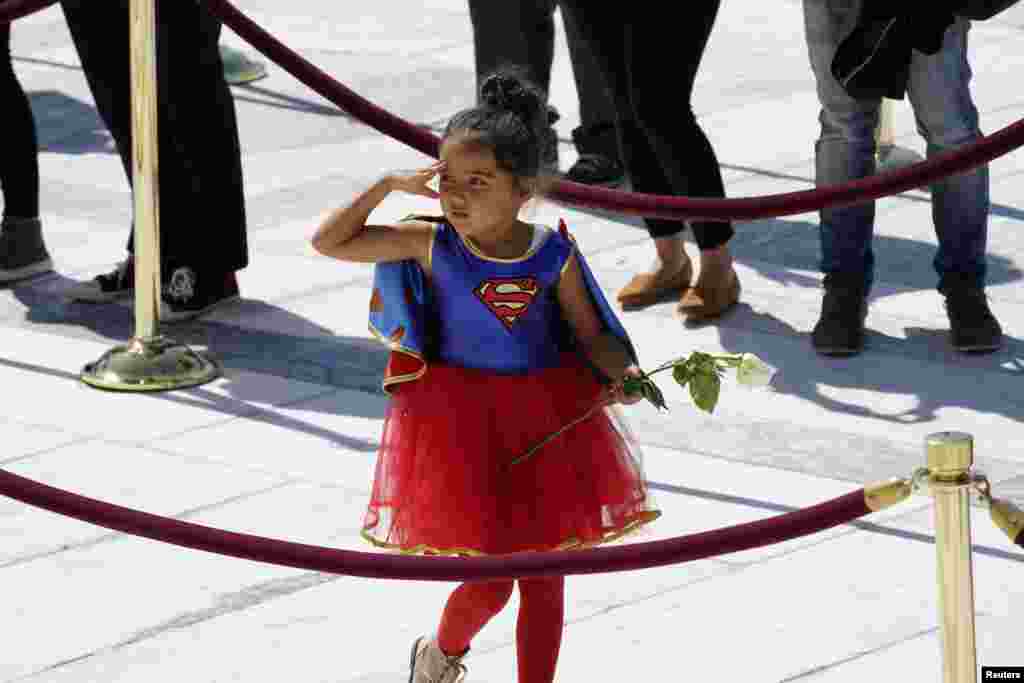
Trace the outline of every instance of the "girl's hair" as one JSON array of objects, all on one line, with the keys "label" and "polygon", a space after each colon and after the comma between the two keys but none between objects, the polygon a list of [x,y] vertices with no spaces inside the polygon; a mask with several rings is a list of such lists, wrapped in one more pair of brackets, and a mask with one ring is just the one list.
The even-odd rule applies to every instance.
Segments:
[{"label": "girl's hair", "polygon": [[556,140],[551,124],[557,120],[558,114],[546,104],[546,93],[512,68],[505,67],[485,78],[480,88],[478,106],[458,112],[449,122],[444,133],[444,139],[468,132],[473,139],[492,150],[499,168],[513,175],[525,185],[538,190],[538,181],[554,174],[554,148]]}]

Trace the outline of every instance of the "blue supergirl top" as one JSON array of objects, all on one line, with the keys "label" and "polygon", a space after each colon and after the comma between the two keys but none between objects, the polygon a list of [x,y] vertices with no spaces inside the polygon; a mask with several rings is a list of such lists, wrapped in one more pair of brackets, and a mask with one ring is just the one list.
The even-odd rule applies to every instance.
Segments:
[{"label": "blue supergirl top", "polygon": [[417,379],[426,373],[429,360],[436,359],[449,364],[506,373],[520,373],[559,365],[561,353],[574,347],[571,331],[561,314],[556,295],[556,285],[574,252],[587,289],[605,328],[623,340],[634,362],[637,356],[628,337],[562,222],[558,231],[535,225],[535,238],[528,252],[517,259],[498,259],[484,255],[465,240],[446,222],[436,225],[430,258],[432,276],[429,283],[416,261],[381,263],[375,265],[373,293],[370,306],[370,330],[393,350],[384,377],[385,391],[391,384]]},{"label": "blue supergirl top", "polygon": [[450,225],[444,224],[437,227],[431,253],[432,290],[437,318],[437,353],[442,361],[451,365],[515,373],[556,366],[565,347],[565,336],[555,289],[574,249],[569,239],[547,228],[535,226],[533,244],[523,256],[515,259],[502,259],[486,256],[458,234]]}]

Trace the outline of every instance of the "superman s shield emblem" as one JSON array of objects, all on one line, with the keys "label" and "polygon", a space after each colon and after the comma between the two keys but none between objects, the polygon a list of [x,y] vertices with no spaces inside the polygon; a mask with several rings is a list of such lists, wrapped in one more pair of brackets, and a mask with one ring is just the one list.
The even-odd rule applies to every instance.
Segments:
[{"label": "superman s shield emblem", "polygon": [[533,301],[539,290],[536,279],[532,277],[523,278],[494,278],[483,281],[474,289],[474,293],[489,310],[510,330],[516,321],[526,312]]}]

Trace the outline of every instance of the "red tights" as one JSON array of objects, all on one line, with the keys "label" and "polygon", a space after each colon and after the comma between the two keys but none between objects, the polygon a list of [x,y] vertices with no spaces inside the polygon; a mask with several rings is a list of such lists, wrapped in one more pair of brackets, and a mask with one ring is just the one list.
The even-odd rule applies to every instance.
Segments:
[{"label": "red tights", "polygon": [[[520,603],[516,631],[518,683],[552,683],[560,646],[564,617],[564,577],[519,579]],[[499,613],[510,599],[514,581],[464,583],[453,592],[444,609],[438,633],[438,642],[442,651],[449,655],[461,654],[467,650],[472,639],[488,621]]]}]

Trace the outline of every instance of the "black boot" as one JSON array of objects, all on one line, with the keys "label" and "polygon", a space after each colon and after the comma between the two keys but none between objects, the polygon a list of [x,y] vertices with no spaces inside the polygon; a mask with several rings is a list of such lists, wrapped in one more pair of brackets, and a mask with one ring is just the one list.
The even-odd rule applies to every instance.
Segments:
[{"label": "black boot", "polygon": [[52,261],[44,244],[40,222],[38,218],[25,219],[8,217],[0,225],[0,284],[22,279],[46,272],[51,271],[53,267]]},{"label": "black boot", "polygon": [[823,298],[821,315],[812,333],[812,344],[816,351],[824,355],[855,355],[864,348],[865,322],[867,311],[867,291],[863,275],[859,274],[827,274],[824,281],[825,294]]},{"label": "black boot", "polygon": [[579,155],[578,159],[566,174],[568,180],[583,184],[613,186],[621,184],[624,179],[625,171],[620,159],[616,134],[614,124],[606,123],[585,128],[580,127],[573,130],[572,139]]},{"label": "black boot", "polygon": [[951,328],[951,343],[954,348],[962,352],[989,352],[997,350],[1002,346],[1002,329],[989,307],[983,285],[972,279],[945,278],[939,290],[945,297],[945,305]]}]

